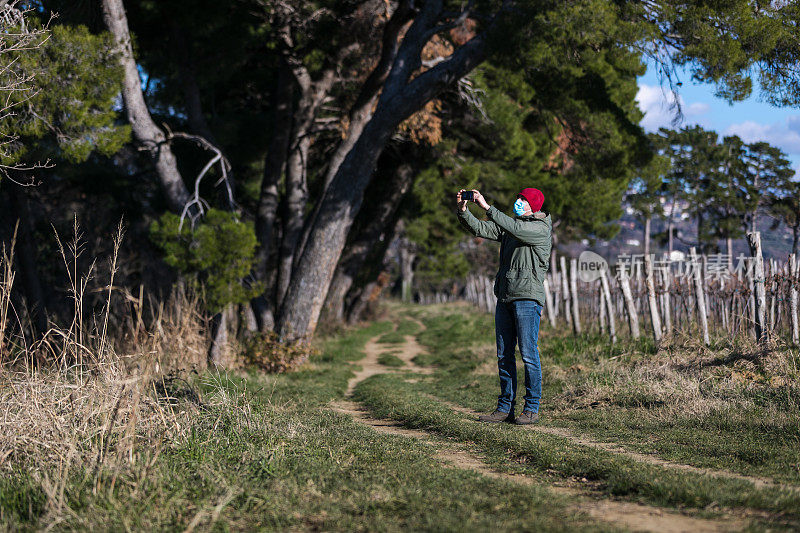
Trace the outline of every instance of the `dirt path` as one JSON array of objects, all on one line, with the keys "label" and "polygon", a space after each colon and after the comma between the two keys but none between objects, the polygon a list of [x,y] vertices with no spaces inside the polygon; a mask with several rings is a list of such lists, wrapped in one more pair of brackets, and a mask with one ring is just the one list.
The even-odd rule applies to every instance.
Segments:
[{"label": "dirt path", "polygon": [[[743,524],[728,520],[715,520],[698,518],[659,508],[635,503],[612,500],[601,494],[569,487],[548,485],[549,490],[575,498],[574,509],[585,513],[592,518],[636,531],[675,533],[688,532],[717,532],[738,530]],[[523,475],[515,475],[496,471],[475,455],[442,442],[434,435],[426,431],[406,428],[393,421],[373,418],[356,403],[347,400],[336,402],[332,405],[333,410],[350,416],[358,422],[369,426],[381,433],[416,438],[437,448],[436,458],[445,465],[472,471],[488,477],[525,485],[534,485],[536,481]],[[351,395],[357,384],[371,376],[391,371],[386,367],[378,363],[378,358],[387,348],[378,342],[379,336],[367,341],[365,348],[365,357],[357,363],[361,368],[348,382],[347,397]],[[408,335],[396,355],[406,364],[400,369],[427,375],[432,370],[413,364],[413,357],[425,351],[414,336]],[[461,412],[473,412],[445,402],[451,407]]]},{"label": "dirt path", "polygon": [[[597,441],[581,435],[577,435],[565,428],[548,427],[540,425],[524,426],[524,430],[540,432],[568,439],[573,443],[617,454],[624,455],[640,462],[705,475],[748,481],[758,488],[773,487],[793,491],[800,491],[800,487],[781,483],[771,479],[744,475],[729,471],[698,467],[674,462],[651,455],[636,452],[625,448],[617,444]],[[482,413],[458,405],[436,397],[429,396],[455,411],[475,417]]]},{"label": "dirt path", "polygon": [[[356,363],[361,367],[348,381],[346,395],[349,397],[358,383],[376,374],[400,371],[409,371],[421,374],[431,374],[433,369],[419,366],[413,363],[414,357],[423,352],[424,348],[419,344],[414,336],[406,335],[403,345],[391,344],[382,344],[378,342],[379,336],[370,339],[364,346],[365,357]],[[381,354],[387,351],[391,352],[404,362],[404,366],[395,369],[391,369],[379,363],[378,359]]]}]

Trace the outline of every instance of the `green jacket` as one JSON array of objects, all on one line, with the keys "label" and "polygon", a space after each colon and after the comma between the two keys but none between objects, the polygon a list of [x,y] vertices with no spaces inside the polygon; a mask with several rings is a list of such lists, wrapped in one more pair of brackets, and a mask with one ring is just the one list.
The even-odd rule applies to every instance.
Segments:
[{"label": "green jacket", "polygon": [[458,210],[459,221],[470,233],[478,237],[501,242],[499,267],[494,286],[494,293],[500,301],[505,302],[521,299],[534,299],[544,306],[545,300],[543,284],[549,264],[552,241],[552,223],[550,215],[539,210],[531,215],[511,218],[492,205],[487,212],[489,221],[478,220],[468,209],[462,212]]}]

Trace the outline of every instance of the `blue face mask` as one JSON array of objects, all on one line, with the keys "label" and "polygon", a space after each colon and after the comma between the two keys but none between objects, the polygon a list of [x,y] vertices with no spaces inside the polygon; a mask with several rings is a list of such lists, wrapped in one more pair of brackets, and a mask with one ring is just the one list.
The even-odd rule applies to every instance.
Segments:
[{"label": "blue face mask", "polygon": [[518,216],[522,216],[525,212],[526,208],[525,201],[520,198],[518,198],[513,205],[513,209],[514,213]]}]

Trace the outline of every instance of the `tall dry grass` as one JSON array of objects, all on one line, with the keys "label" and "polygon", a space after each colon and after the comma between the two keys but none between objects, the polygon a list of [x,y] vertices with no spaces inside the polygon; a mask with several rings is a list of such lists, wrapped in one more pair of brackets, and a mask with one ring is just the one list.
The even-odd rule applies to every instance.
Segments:
[{"label": "tall dry grass", "polygon": [[[694,331],[674,333],[655,350],[651,347],[643,349],[643,343],[627,342],[621,354],[611,357],[605,354],[606,346],[599,344],[583,345],[582,354],[596,361],[591,371],[579,363],[566,369],[553,364],[547,371],[564,382],[561,393],[553,400],[559,409],[587,408],[599,405],[615,405],[625,408],[646,408],[651,415],[671,419],[678,417],[703,417],[715,412],[752,412],[757,405],[774,420],[788,417],[796,423],[800,422],[800,352],[789,343],[773,340],[768,350],[748,338],[715,337],[711,347],[706,347]],[[569,336],[569,332],[558,331],[550,334]]]},{"label": "tall dry grass", "polygon": [[[231,401],[224,393],[201,398],[184,374],[204,366],[207,341],[198,298],[185,291],[175,290],[166,302],[145,297],[141,288],[137,296],[114,285],[123,230],[121,224],[113,238],[113,253],[109,263],[107,283],[102,287],[105,302],[97,313],[86,314],[85,300],[90,281],[97,272],[95,260],[84,273],[77,269],[83,248],[77,223],[71,241],[64,243],[59,239],[60,256],[69,277],[73,316],[66,326],[51,324],[46,334],[29,344],[11,299],[15,278],[13,267],[14,241],[0,259],[0,475],[26,475],[37,482],[46,496],[44,523],[54,526],[69,513],[65,493],[76,472],[91,484],[92,492],[113,491],[121,474],[129,484],[145,479],[164,445],[185,435],[204,403]],[[125,305],[115,307],[129,310],[127,316],[112,316],[114,299],[121,299]],[[183,398],[176,398],[175,383],[184,383]]]}]

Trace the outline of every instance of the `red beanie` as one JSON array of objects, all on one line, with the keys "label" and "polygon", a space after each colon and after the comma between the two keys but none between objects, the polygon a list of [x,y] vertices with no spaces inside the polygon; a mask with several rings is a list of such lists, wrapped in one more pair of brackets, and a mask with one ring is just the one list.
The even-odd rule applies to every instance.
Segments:
[{"label": "red beanie", "polygon": [[523,197],[529,204],[532,211],[536,212],[541,210],[544,200],[544,196],[542,192],[535,188],[524,188],[519,194],[519,196]]}]

